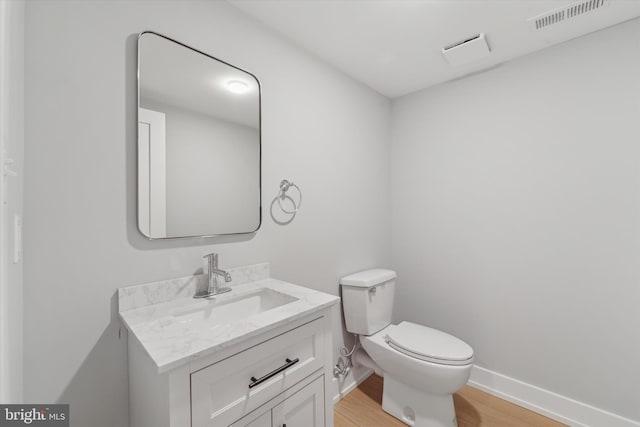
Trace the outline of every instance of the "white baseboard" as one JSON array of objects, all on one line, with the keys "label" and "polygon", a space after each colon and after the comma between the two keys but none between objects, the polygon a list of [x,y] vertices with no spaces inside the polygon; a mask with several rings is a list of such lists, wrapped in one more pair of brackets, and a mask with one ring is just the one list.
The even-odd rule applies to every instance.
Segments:
[{"label": "white baseboard", "polygon": [[356,369],[358,368],[352,368],[347,377],[342,379],[341,381],[335,377],[333,378],[334,390],[336,390],[333,400],[334,405],[345,396],[370,376],[373,374],[373,370],[366,368]]},{"label": "white baseboard", "polygon": [[629,419],[538,387],[474,365],[468,385],[477,388],[495,396],[532,410],[536,412],[571,426],[586,427],[640,427],[640,422]]}]

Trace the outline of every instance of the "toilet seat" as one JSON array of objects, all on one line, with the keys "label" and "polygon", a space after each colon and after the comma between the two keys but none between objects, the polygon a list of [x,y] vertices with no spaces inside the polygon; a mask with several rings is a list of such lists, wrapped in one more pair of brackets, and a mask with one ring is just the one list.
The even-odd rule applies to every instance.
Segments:
[{"label": "toilet seat", "polygon": [[473,349],[463,341],[455,337],[444,332],[421,325],[404,321],[392,328],[386,328],[384,339],[387,344],[394,349],[408,356],[429,362],[438,364],[459,366],[472,364],[473,360]]}]

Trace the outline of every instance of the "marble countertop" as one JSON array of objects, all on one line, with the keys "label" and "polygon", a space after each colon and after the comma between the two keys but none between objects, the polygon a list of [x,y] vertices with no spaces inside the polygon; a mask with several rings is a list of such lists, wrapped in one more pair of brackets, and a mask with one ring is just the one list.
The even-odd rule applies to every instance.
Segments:
[{"label": "marble countertop", "polygon": [[338,303],[339,297],[271,278],[267,278],[231,287],[233,291],[214,297],[216,304],[240,298],[242,295],[254,293],[265,288],[297,298],[292,302],[224,324],[214,322],[205,316],[176,314],[190,311],[207,304],[208,299],[194,299],[190,296],[182,296],[171,300],[136,308],[120,311],[120,317],[130,333],[134,335],[156,365],[160,374],[196,359],[206,356],[260,334]]}]

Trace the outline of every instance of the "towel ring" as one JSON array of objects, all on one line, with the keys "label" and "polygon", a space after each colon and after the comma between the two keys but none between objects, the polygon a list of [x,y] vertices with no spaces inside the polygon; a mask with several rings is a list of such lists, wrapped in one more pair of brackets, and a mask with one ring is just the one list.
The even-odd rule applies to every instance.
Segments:
[{"label": "towel ring", "polygon": [[[295,214],[299,209],[301,205],[302,201],[302,193],[299,187],[295,184],[285,179],[281,181],[280,185],[280,189],[277,197],[278,203],[280,207],[285,213],[290,214]],[[281,201],[286,197],[286,193],[292,186],[298,191],[299,195],[299,199],[297,204],[291,197],[288,197],[291,201],[294,207],[294,210],[288,210],[284,208]]]}]

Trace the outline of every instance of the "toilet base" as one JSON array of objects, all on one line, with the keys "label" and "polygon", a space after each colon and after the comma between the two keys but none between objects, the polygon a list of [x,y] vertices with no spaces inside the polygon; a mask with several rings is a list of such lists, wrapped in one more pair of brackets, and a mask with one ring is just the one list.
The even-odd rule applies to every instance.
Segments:
[{"label": "toilet base", "polygon": [[426,393],[400,382],[385,374],[384,379],[382,409],[409,426],[420,427],[457,427],[457,422],[452,395],[438,395]]}]

